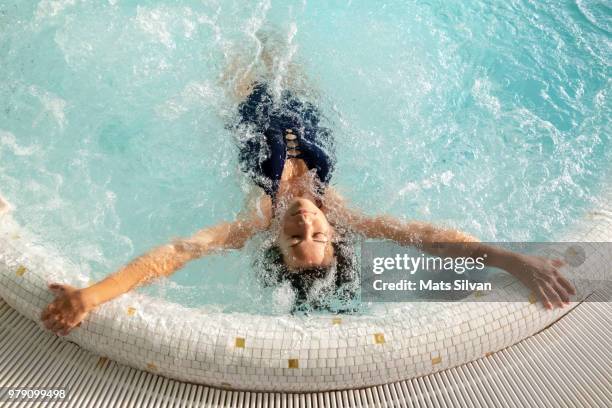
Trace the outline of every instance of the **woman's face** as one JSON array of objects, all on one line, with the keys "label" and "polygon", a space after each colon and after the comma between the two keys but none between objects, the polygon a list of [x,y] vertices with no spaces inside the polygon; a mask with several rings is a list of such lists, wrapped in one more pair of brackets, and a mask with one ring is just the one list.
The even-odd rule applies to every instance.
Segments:
[{"label": "woman's face", "polygon": [[333,253],[332,240],[334,232],[325,215],[310,199],[298,198],[290,202],[282,218],[278,244],[281,250],[285,264],[290,268],[294,269],[318,267],[325,267],[330,265],[333,259]]}]

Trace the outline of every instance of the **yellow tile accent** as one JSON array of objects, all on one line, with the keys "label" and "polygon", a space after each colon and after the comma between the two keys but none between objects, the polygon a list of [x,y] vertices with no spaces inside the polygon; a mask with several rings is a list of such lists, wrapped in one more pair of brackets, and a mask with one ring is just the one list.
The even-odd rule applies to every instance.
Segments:
[{"label": "yellow tile accent", "polygon": [[485,296],[485,293],[481,291],[475,291],[474,294],[475,297],[477,298]]},{"label": "yellow tile accent", "polygon": [[432,363],[432,365],[438,364],[441,363],[442,359],[441,357],[436,357],[431,359]]},{"label": "yellow tile accent", "polygon": [[127,311],[128,316],[132,316],[136,313],[136,309],[133,307],[129,307],[128,306]]},{"label": "yellow tile accent", "polygon": [[221,385],[221,387],[226,388],[232,388],[232,385],[231,384],[226,382],[222,382]]},{"label": "yellow tile accent", "polygon": [[99,357],[98,361],[97,362],[97,367],[99,368],[103,368],[107,363],[109,358],[101,356],[103,357]]},{"label": "yellow tile accent", "polygon": [[152,370],[157,370],[157,366],[153,363],[149,362],[147,365],[147,369]]},{"label": "yellow tile accent", "polygon": [[27,272],[27,268],[25,266],[21,265],[17,268],[16,273],[17,276],[22,276]]},{"label": "yellow tile accent", "polygon": [[375,343],[380,344],[384,344],[385,342],[385,338],[383,333],[375,333],[374,336]]},{"label": "yellow tile accent", "polygon": [[332,318],[332,324],[334,325],[338,325],[342,323],[342,318],[338,317],[334,317],[336,318]]},{"label": "yellow tile accent", "polygon": [[489,357],[489,356],[493,355],[493,352],[486,352],[485,355],[485,357]]},{"label": "yellow tile accent", "polygon": [[531,293],[528,299],[529,301],[529,303],[534,304],[537,302],[537,298],[535,294],[536,293]]},{"label": "yellow tile accent", "polygon": [[16,233],[12,235],[12,239],[16,240],[21,238],[19,234]]},{"label": "yellow tile accent", "polygon": [[297,359],[289,359],[288,362],[288,368],[299,368],[299,360]]},{"label": "yellow tile accent", "polygon": [[238,348],[245,348],[245,342],[246,342],[245,338],[240,337],[236,337],[235,340],[235,347]]}]

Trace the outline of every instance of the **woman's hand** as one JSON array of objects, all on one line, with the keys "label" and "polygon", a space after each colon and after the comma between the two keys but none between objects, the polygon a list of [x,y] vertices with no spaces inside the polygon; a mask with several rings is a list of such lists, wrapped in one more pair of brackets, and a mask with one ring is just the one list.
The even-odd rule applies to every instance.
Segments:
[{"label": "woman's hand", "polygon": [[0,215],[4,214],[2,213],[7,213],[11,211],[12,208],[11,207],[8,203],[8,202],[3,199],[1,195],[0,197]]},{"label": "woman's hand", "polygon": [[79,326],[91,309],[90,303],[87,299],[82,290],[69,285],[52,283],[47,286],[57,297],[41,312],[41,318],[46,328],[61,336],[65,336],[75,327]]},{"label": "woman's hand", "polygon": [[562,307],[570,302],[570,295],[575,295],[576,291],[572,284],[558,271],[566,263],[558,259],[550,259],[542,257],[518,254],[504,269],[519,279],[522,283],[533,291],[542,302],[546,309],[551,309],[555,306]]}]

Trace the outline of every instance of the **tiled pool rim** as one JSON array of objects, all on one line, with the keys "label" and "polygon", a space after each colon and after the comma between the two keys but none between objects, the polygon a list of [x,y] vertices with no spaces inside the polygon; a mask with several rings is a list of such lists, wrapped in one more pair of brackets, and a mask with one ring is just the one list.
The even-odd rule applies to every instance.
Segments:
[{"label": "tiled pool rim", "polygon": [[[123,295],[92,312],[80,328],[73,331],[65,338],[107,359],[179,380],[230,389],[257,391],[321,391],[359,388],[413,378],[465,363],[505,348],[545,328],[574,307],[547,311],[538,303],[529,300],[529,292],[524,288],[526,302],[482,303],[429,303],[389,305],[385,315],[367,316],[331,316],[308,318],[239,314],[205,313],[134,292]],[[40,310],[54,298],[47,288],[47,283],[52,281],[69,282],[75,267],[64,261],[60,255],[36,244],[31,233],[17,224],[10,215],[0,216],[0,297],[26,317],[38,321]],[[607,204],[603,212],[595,208],[568,236],[567,242],[607,242],[612,240],[612,217]],[[599,270],[612,265],[612,253],[600,253],[589,267]]]}]

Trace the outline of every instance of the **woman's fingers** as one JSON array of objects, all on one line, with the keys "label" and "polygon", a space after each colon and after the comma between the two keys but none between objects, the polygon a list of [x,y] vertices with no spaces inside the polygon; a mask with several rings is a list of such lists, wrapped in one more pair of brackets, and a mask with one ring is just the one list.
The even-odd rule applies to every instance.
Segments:
[{"label": "woman's fingers", "polygon": [[53,332],[57,333],[68,326],[67,320],[62,314],[55,310],[48,308],[41,314],[41,319],[45,328]]},{"label": "woman's fingers", "polygon": [[536,292],[538,296],[541,300],[543,304],[546,309],[552,309],[552,305],[547,296],[545,292],[543,291],[541,286],[537,285],[536,288]]},{"label": "woman's fingers", "polygon": [[51,330],[52,324],[52,322],[55,320],[52,318],[45,318],[47,319],[43,320],[43,325],[49,330]]},{"label": "woman's fingers", "polygon": [[48,288],[56,295],[56,299],[45,307],[41,312],[40,318],[46,328],[58,335],[63,336],[67,335],[72,328],[80,326],[81,322],[77,317],[76,310],[73,310],[69,300],[71,286],[53,282],[48,284]]},{"label": "woman's fingers", "polygon": [[568,304],[570,303],[570,299],[569,295],[565,289],[559,284],[557,284],[554,288],[554,289],[564,304]]},{"label": "woman's fingers", "polygon": [[64,322],[61,328],[58,332],[59,335],[62,336],[66,336],[74,326],[74,325],[67,322]]},{"label": "woman's fingers", "polygon": [[[65,335],[70,331],[71,327],[71,326],[66,320],[62,319],[56,319],[52,325],[52,326],[51,330],[56,334],[61,335]],[[66,333],[64,334],[61,333]]]},{"label": "woman's fingers", "polygon": [[561,275],[557,280],[560,285],[571,295],[575,295],[576,293],[575,287],[571,284],[571,282]]},{"label": "woman's fingers", "polygon": [[45,320],[59,313],[59,311],[57,307],[55,302],[51,302],[53,303],[48,304],[41,314],[41,320]]},{"label": "woman's fingers", "polygon": [[57,286],[55,287],[50,287],[51,292],[57,297],[60,297],[66,294],[65,288]]},{"label": "woman's fingers", "polygon": [[53,332],[56,333],[62,328],[62,323],[57,319],[53,319],[51,322],[50,327],[49,329]]},{"label": "woman's fingers", "polygon": [[563,302],[560,297],[558,293],[554,290],[552,286],[546,284],[543,289],[546,294],[546,295],[550,302],[559,307],[563,307]]},{"label": "woman's fingers", "polygon": [[48,283],[48,288],[53,291],[59,291],[63,292],[64,290],[64,289],[63,285],[56,283],[50,283],[49,285]]},{"label": "woman's fingers", "polygon": [[[43,321],[49,318],[51,315],[57,311],[56,300],[54,300],[54,301],[48,304],[42,311],[40,317]],[[58,292],[62,291],[62,290],[59,284],[55,283],[50,283],[49,282],[48,287],[55,295],[59,294]]]},{"label": "woman's fingers", "polygon": [[51,311],[48,305],[41,313],[40,318],[40,319],[44,321],[45,320],[50,316],[51,312]]},{"label": "woman's fingers", "polygon": [[55,315],[51,315],[45,322],[45,326],[50,330],[55,332],[59,326],[60,323],[59,316]]},{"label": "woman's fingers", "polygon": [[58,312],[55,306],[55,304],[51,303],[50,302],[40,316],[41,320],[50,320],[54,319]]}]

